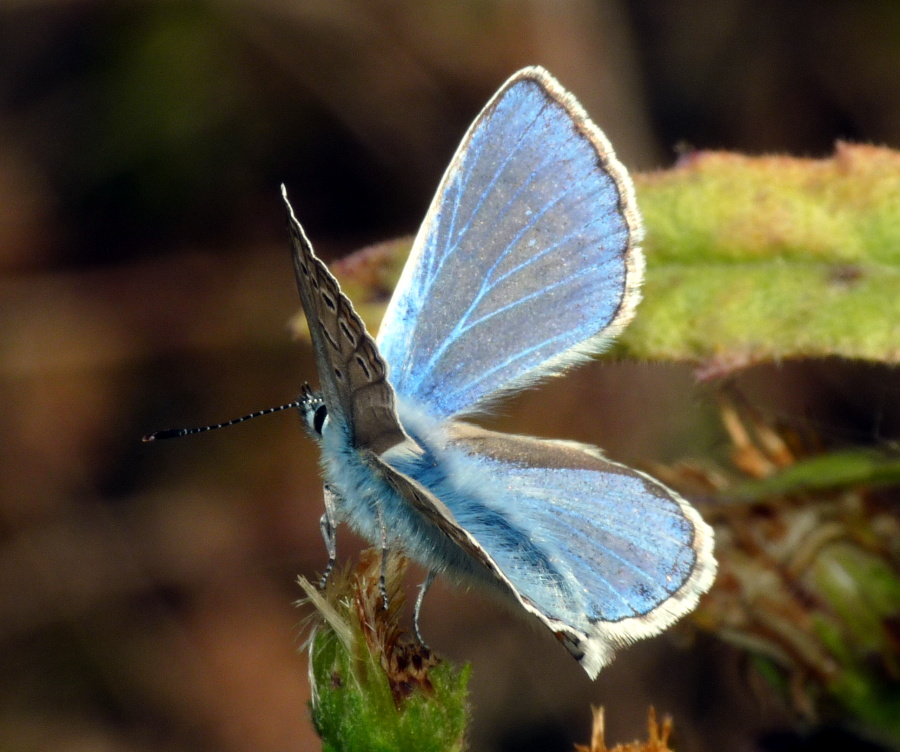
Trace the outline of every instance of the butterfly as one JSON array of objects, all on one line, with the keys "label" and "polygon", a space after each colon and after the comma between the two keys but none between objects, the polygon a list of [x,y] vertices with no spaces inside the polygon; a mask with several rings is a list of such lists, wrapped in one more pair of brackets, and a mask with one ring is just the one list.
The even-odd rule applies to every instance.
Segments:
[{"label": "butterfly", "polygon": [[592,445],[491,432],[467,420],[505,396],[559,374],[606,348],[632,318],[639,300],[645,260],[639,247],[642,229],[631,180],[606,138],[571,94],[541,67],[528,67],[513,75],[485,106],[464,137],[439,186],[374,340],[332,274],[315,254],[282,188],[287,210],[295,276],[315,355],[320,391],[305,385],[296,401],[211,427],[165,430],[143,437],[149,441],[205,431],[295,406],[321,450],[325,509],[320,525],[329,558],[323,583],[336,562],[335,529],[344,522],[382,549],[382,574],[389,550],[399,550],[424,565],[428,573],[415,606],[416,635],[423,599],[436,574],[494,590],[548,628],[593,679],[621,647],[658,633],[693,609],[714,580],[713,532],[687,500],[648,475],[610,460]]},{"label": "butterfly", "polygon": [[562,372],[605,348],[634,316],[643,275],[642,230],[632,183],[606,138],[575,99],[544,69],[532,66],[513,75],[491,99],[470,127],[443,177],[374,339],[310,244],[284,193],[297,285],[313,343],[321,391],[305,386],[299,404],[307,427],[321,448],[326,504],[321,526],[332,565],[335,558],[334,527],[345,522],[386,552],[397,548],[424,565],[429,573],[416,605],[416,630],[423,596],[436,574],[497,591],[547,627],[593,678],[624,645],[657,633],[693,609],[716,575],[712,530],[682,497],[649,476],[607,459],[598,448],[569,441],[549,440],[489,431],[467,420],[500,398]]}]

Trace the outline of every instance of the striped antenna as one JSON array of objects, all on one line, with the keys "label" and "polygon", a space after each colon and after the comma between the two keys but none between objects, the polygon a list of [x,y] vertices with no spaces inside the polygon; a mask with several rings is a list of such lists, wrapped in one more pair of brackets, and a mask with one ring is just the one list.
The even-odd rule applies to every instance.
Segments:
[{"label": "striped antenna", "polygon": [[148,434],[142,438],[142,442],[148,442],[185,436],[209,431],[230,426],[255,418],[293,408],[300,407],[302,400],[298,399],[288,403],[254,412],[244,416],[218,424],[191,428],[166,429]]}]

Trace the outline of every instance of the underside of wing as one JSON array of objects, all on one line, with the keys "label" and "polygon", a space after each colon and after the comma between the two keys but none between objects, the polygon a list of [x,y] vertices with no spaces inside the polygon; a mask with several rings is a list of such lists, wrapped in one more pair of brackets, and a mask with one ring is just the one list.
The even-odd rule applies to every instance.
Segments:
[{"label": "underside of wing", "polygon": [[302,305],[308,323],[324,400],[330,418],[346,432],[352,446],[369,448],[378,453],[406,440],[406,436],[397,418],[394,393],[386,377],[386,367],[373,340],[347,297],[342,293],[336,280],[315,254],[289,203],[283,187],[283,196],[287,209],[295,274]]},{"label": "underside of wing", "polygon": [[463,451],[473,465],[472,475],[502,479],[496,491],[482,496],[485,507],[503,516],[508,528],[518,531],[554,566],[555,578],[535,577],[536,569],[504,566],[503,538],[467,519],[467,510],[450,509],[531,605],[531,611],[553,629],[592,677],[611,660],[617,648],[657,633],[695,608],[700,596],[710,588],[716,572],[712,530],[683,498],[647,475],[605,459],[597,449],[578,444],[494,433],[466,424],[453,425],[450,445]]},{"label": "underside of wing", "polygon": [[484,403],[559,371],[602,349],[630,320],[638,300],[644,260],[637,245],[642,234],[631,182],[606,139],[577,102],[542,68],[528,68],[514,75],[486,106],[465,136],[440,185],[386,313],[378,339],[396,390],[439,418],[480,409]]}]

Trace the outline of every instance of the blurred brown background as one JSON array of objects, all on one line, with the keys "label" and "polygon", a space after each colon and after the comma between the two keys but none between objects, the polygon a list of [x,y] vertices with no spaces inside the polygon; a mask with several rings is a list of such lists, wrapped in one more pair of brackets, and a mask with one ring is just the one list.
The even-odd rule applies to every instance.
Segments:
[{"label": "blurred brown background", "polygon": [[[163,427],[213,422],[291,399],[312,372],[309,350],[290,341],[286,322],[298,307],[278,186],[282,181],[320,255],[332,260],[362,245],[414,231],[461,134],[489,96],[516,68],[541,63],[573,90],[634,171],[666,167],[680,146],[825,156],[838,138],[900,146],[900,3],[808,0],[601,1],[213,0],[206,2],[90,2],[86,0],[0,0],[0,750],[317,750],[307,715],[308,691],[295,577],[317,573],[327,558],[317,529],[322,502],[314,450],[294,416],[285,415],[178,442],[142,446],[140,435]],[[551,639],[477,598],[438,585],[427,601],[422,625],[432,645],[452,659],[473,661],[473,750],[564,750],[589,737],[589,704],[606,704],[610,741],[642,735],[648,703],[675,715],[680,750],[780,750],[772,735],[793,726],[792,715],[764,692],[749,692],[739,656],[713,639],[682,630],[628,650],[593,684]],[[613,457],[639,464],[697,456],[723,457],[728,449],[708,387],[697,387],[688,367],[598,363],[509,403],[494,425],[603,445]],[[837,444],[882,444],[898,436],[897,372],[859,364],[785,364],[739,377],[760,409],[812,422]],[[339,558],[349,561],[360,543],[343,530]]]}]

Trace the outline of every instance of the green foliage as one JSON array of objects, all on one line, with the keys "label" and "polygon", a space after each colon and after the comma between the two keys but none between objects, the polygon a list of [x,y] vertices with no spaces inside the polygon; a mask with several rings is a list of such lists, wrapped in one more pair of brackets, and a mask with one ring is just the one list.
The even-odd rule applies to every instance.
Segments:
[{"label": "green foliage", "polygon": [[434,657],[428,648],[419,644],[402,631],[397,622],[403,602],[400,584],[406,561],[392,556],[386,579],[389,609],[383,610],[380,583],[380,552],[365,552],[357,569],[348,577],[335,576],[323,595],[302,578],[301,584],[322,620],[309,640],[310,675],[312,686],[311,716],[327,752],[451,752],[464,749],[464,736],[468,718],[467,689],[470,667],[457,668]]},{"label": "green foliage", "polygon": [[313,722],[323,741],[323,749],[332,752],[368,751],[373,752],[444,752],[462,749],[466,719],[466,689],[470,672],[468,667],[459,670],[446,663],[440,663],[430,671],[431,691],[418,690],[398,704],[395,700],[388,678],[377,655],[356,656],[343,645],[332,630],[324,628],[317,631],[310,650],[312,665],[311,675],[316,689],[312,709]]},{"label": "green foliage", "polygon": [[900,669],[892,625],[900,618],[900,584],[896,570],[881,558],[850,544],[832,546],[828,555],[817,558],[812,573],[816,586],[835,614],[834,621],[817,620],[816,625],[820,637],[839,666],[826,687],[852,718],[900,737],[900,698],[896,678]]},{"label": "green foliage", "polygon": [[845,452],[808,456],[797,435],[790,434],[790,442],[753,414],[744,416],[724,398],[721,405],[724,423],[735,445],[732,454],[735,467],[756,478],[751,481],[729,482],[730,472],[688,466],[668,479],[676,485],[687,481],[717,490],[723,500],[705,510],[716,531],[716,554],[720,565],[717,582],[693,616],[697,623],[750,654],[757,669],[773,688],[809,719],[825,717],[848,719],[871,732],[900,739],[900,655],[896,626],[900,617],[900,575],[896,542],[900,533],[900,519],[885,493],[871,490],[877,485],[900,485],[898,459],[867,452]]},{"label": "green foliage", "polygon": [[760,500],[782,495],[844,488],[863,485],[870,487],[885,485],[900,485],[900,457],[864,450],[851,450],[820,455],[801,460],[764,479],[743,482],[728,490],[729,497],[747,500]]},{"label": "green foliage", "polygon": [[900,153],[888,149],[840,144],[833,159],[815,160],[780,157],[753,158],[723,153],[699,153],[669,171],[636,176],[638,199],[647,230],[645,246],[648,267],[643,302],[637,316],[621,338],[621,348],[633,357],[719,364],[725,367],[782,358],[838,356],[893,362],[900,360]]}]

